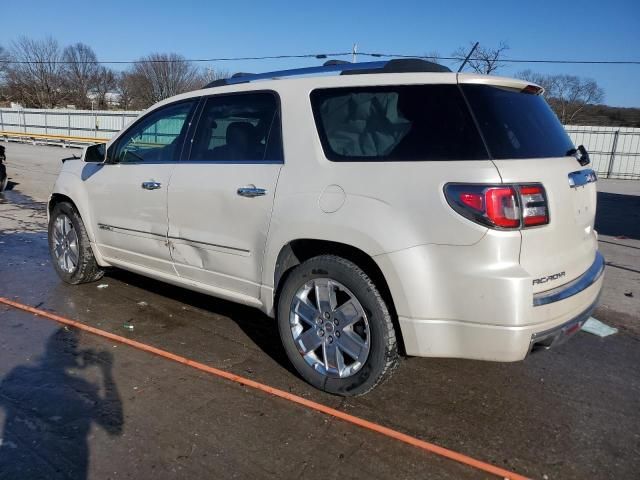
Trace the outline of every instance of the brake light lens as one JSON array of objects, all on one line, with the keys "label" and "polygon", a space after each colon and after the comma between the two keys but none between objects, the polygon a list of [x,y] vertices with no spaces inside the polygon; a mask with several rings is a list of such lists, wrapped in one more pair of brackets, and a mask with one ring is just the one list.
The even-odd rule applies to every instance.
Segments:
[{"label": "brake light lens", "polygon": [[450,206],[461,215],[477,223],[497,229],[516,229],[544,225],[549,223],[548,205],[544,188],[541,184],[513,185],[458,184],[446,184],[445,189],[445,196]]},{"label": "brake light lens", "polygon": [[523,217],[524,227],[548,224],[549,220],[547,202],[545,192],[541,185],[520,186],[520,196],[523,209]]},{"label": "brake light lens", "polygon": [[520,226],[520,213],[515,190],[513,187],[500,187],[496,188],[489,188],[485,190],[486,206],[486,217],[496,226],[504,228],[516,228]]}]

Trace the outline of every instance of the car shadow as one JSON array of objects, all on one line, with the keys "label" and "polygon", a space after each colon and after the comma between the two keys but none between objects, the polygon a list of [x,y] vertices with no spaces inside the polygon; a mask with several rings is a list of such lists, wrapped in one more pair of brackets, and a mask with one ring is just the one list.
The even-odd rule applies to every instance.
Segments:
[{"label": "car shadow", "polygon": [[608,193],[604,192],[598,192],[598,201],[595,227],[599,234],[603,235],[640,240],[640,196]]},{"label": "car shadow", "polygon": [[259,348],[282,367],[293,374],[298,375],[290,362],[282,345],[277,326],[276,321],[255,308],[214,297],[175,286],[133,273],[118,269],[108,269],[108,276],[141,289],[210,313],[226,317],[235,322],[245,335]]}]

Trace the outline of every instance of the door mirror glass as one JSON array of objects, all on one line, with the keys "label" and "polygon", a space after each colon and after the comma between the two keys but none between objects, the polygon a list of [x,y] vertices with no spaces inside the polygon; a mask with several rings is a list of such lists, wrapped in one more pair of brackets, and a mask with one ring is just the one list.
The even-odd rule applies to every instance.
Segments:
[{"label": "door mirror glass", "polygon": [[85,152],[84,159],[85,162],[94,163],[103,163],[106,158],[106,143],[100,143],[87,147]]}]

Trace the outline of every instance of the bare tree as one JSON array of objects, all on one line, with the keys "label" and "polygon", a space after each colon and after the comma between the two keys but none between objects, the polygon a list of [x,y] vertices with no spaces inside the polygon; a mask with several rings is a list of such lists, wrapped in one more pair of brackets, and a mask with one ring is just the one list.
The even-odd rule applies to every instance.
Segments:
[{"label": "bare tree", "polygon": [[119,96],[118,106],[120,109],[127,110],[135,108],[134,90],[135,90],[134,84],[135,80],[130,72],[125,71],[118,74],[116,78],[116,90]]},{"label": "bare tree", "polygon": [[[509,48],[508,44],[503,41],[496,47],[485,47],[482,45],[478,45],[470,59],[468,60],[467,64],[475,73],[484,74],[491,74],[504,66],[503,60],[506,52]],[[462,59],[458,62],[461,63],[466,57],[473,46],[471,42],[469,47],[460,47],[453,52],[452,56]]]},{"label": "bare tree", "polygon": [[200,81],[197,83],[201,83],[201,86],[204,86],[214,81],[229,78],[232,76],[228,71],[216,69],[209,67],[202,71]]},{"label": "bare tree", "polygon": [[64,70],[62,62],[62,53],[56,40],[50,37],[42,40],[34,40],[22,37],[13,43],[10,52],[10,63],[6,69],[6,79],[7,89],[10,96],[25,106],[41,108],[52,108],[59,105],[65,101],[66,94],[64,86]]},{"label": "bare tree", "polygon": [[573,75],[561,74],[549,75],[532,72],[530,69],[517,73],[517,77],[537,84],[545,89],[544,94],[549,103],[556,113],[563,124],[570,124],[581,111],[589,104],[598,104],[602,102],[604,98],[604,91],[593,79],[583,78]]},{"label": "bare tree", "polygon": [[90,104],[89,93],[96,88],[102,68],[98,63],[97,57],[91,47],[82,43],[76,43],[65,48],[63,52],[64,68],[64,77],[65,87],[68,92],[68,99],[79,108],[88,108]]},{"label": "bare tree", "polygon": [[442,63],[440,59],[440,54],[438,51],[432,50],[424,55],[422,58],[427,61],[435,63]]},{"label": "bare tree", "polygon": [[8,66],[9,56],[7,51],[0,44],[0,101],[5,101],[8,95],[7,94],[5,73]]},{"label": "bare tree", "polygon": [[107,109],[112,106],[113,101],[109,99],[109,94],[116,93],[118,84],[117,79],[117,74],[112,70],[101,65],[96,75],[95,83],[91,94],[97,102],[97,108],[102,109]]},{"label": "bare tree", "polygon": [[178,54],[166,54],[154,53],[137,61],[129,72],[132,97],[143,107],[149,106],[163,99],[201,87],[201,75],[199,69]]}]

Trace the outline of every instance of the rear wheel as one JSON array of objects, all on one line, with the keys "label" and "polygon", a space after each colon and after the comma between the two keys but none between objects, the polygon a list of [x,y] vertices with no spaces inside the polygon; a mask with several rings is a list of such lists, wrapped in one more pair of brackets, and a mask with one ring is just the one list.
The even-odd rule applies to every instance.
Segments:
[{"label": "rear wheel", "polygon": [[54,268],[63,281],[70,284],[77,284],[95,281],[102,277],[104,273],[97,263],[90,246],[90,241],[82,219],[76,210],[70,203],[63,202],[55,205],[51,214],[48,229],[49,248]]},{"label": "rear wheel", "polygon": [[278,323],[280,334],[286,353],[296,369],[304,379],[316,387],[330,393],[345,396],[363,395],[390,376],[398,361],[396,337],[389,311],[378,290],[369,277],[355,264],[343,258],[330,255],[322,255],[311,259],[301,264],[287,277],[278,302]]}]

